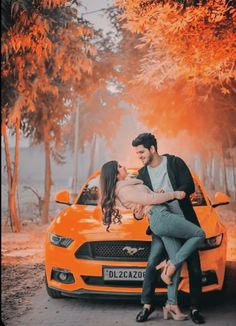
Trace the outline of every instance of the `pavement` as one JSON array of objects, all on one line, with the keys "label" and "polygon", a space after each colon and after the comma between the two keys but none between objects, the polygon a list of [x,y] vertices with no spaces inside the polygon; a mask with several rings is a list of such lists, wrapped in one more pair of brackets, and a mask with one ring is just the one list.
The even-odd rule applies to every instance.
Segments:
[{"label": "pavement", "polygon": [[[136,301],[123,301],[93,300],[89,300],[73,298],[69,298],[53,299],[48,296],[45,287],[38,290],[33,298],[29,298],[33,304],[33,308],[21,316],[12,319],[6,322],[5,325],[14,326],[108,326],[132,326],[137,325],[135,318],[141,307],[140,303]],[[201,312],[206,317],[206,326],[236,326],[236,262],[228,262],[225,289],[222,293],[213,293],[203,295],[202,306]],[[162,315],[161,306],[162,298],[155,312],[150,316],[148,321],[143,324],[147,326],[158,325],[170,326],[175,325],[194,326],[193,322],[190,320],[185,321],[163,320]],[[189,297],[185,296],[185,308],[182,310],[187,313],[188,312],[187,303]]]}]

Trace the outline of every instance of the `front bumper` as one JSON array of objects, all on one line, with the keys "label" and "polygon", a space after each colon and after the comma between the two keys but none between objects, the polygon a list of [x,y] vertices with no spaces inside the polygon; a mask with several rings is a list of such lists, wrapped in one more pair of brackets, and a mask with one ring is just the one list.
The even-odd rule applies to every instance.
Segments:
[{"label": "front bumper", "polygon": [[[49,287],[58,291],[67,296],[78,296],[85,297],[98,296],[111,298],[116,297],[123,298],[132,298],[139,297],[142,292],[142,280],[138,283],[121,282],[115,283],[103,282],[103,274],[102,270],[104,265],[116,267],[137,267],[146,268],[146,262],[101,261],[81,259],[76,259],[74,255],[74,251],[70,249],[59,248],[47,243],[46,248],[45,262],[47,282]],[[226,239],[225,237],[220,247],[213,249],[200,252],[200,257],[202,273],[202,292],[208,292],[222,289],[226,263]],[[70,284],[66,284],[52,278],[52,272],[53,268],[57,268],[69,270],[73,274],[74,282]],[[184,292],[189,293],[189,279],[186,264],[184,264],[182,269],[179,290]],[[156,294],[163,294],[167,292],[166,284],[158,282],[156,290]]]}]

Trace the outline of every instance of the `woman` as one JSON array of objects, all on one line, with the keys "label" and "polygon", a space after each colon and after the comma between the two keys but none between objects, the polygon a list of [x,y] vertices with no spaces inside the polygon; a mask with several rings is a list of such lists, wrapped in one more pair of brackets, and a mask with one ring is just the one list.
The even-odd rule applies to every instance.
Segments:
[{"label": "woman", "polygon": [[[180,200],[184,198],[186,194],[182,191],[177,191],[166,193],[156,193],[152,191],[140,180],[132,178],[127,178],[128,173],[125,167],[120,165],[117,161],[110,161],[103,165],[101,173],[100,183],[101,187],[101,205],[104,217],[103,221],[108,231],[112,222],[114,223],[121,222],[121,216],[118,209],[131,209],[137,218],[142,218],[145,214],[148,218],[150,226],[153,233],[161,238],[168,253],[170,249],[171,238],[181,238],[186,240],[176,253],[168,262],[164,261],[155,268],[162,269],[161,277],[164,282],[169,285],[172,283],[172,278],[176,271],[179,271],[182,264],[189,256],[194,251],[204,242],[205,235],[202,229],[186,220],[182,214],[172,214],[164,203],[173,200]],[[170,316],[177,320],[187,319],[185,315],[181,313],[177,305],[170,304],[168,303],[163,309],[165,319]]]}]

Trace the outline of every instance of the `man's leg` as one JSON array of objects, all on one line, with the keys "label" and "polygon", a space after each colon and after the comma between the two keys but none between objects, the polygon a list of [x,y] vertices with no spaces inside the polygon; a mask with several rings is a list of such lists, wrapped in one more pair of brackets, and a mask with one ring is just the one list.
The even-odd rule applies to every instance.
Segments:
[{"label": "man's leg", "polygon": [[145,271],[145,275],[143,285],[143,289],[141,297],[141,301],[144,305],[142,310],[140,311],[136,317],[136,321],[138,322],[142,322],[146,321],[154,309],[152,305],[155,291],[157,276],[158,278],[158,272],[155,268],[156,265],[160,263],[163,258],[163,256],[165,252],[163,244],[160,238],[153,234],[152,235],[152,239],[151,248],[150,252],[147,266]]},{"label": "man's leg", "polygon": [[157,236],[153,234],[152,235],[152,239],[151,248],[148,260],[148,263],[145,271],[145,275],[143,285],[143,289],[141,297],[141,302],[144,304],[150,304],[152,303],[155,290],[155,286],[158,275],[159,272],[155,269],[156,265],[160,263],[160,262],[163,258],[165,251],[163,243],[161,239]]},{"label": "man's leg", "polygon": [[190,314],[193,321],[194,322],[198,324],[203,324],[204,320],[203,316],[199,313],[200,304],[201,300],[202,287],[201,282],[201,276],[202,278],[201,270],[200,259],[198,251],[195,251],[188,257],[187,262],[188,271],[189,275],[190,295],[190,309],[191,313]]},{"label": "man's leg", "polygon": [[187,260],[187,264],[189,276],[190,294],[190,298],[191,306],[195,308],[199,308],[200,301],[202,288],[201,285],[201,271],[200,260],[198,251],[195,251]]}]

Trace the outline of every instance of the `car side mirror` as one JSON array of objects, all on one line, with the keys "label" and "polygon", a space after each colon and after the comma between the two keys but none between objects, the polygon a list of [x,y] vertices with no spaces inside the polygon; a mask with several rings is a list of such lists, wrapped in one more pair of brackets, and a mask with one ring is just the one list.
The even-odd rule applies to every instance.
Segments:
[{"label": "car side mirror", "polygon": [[70,195],[68,191],[66,189],[65,191],[61,191],[56,193],[55,200],[58,203],[69,205],[69,206],[73,204],[70,203]]},{"label": "car side mirror", "polygon": [[230,197],[224,193],[220,192],[217,192],[214,197],[215,203],[211,205],[213,206],[211,207],[216,207],[221,205],[225,205],[229,204],[230,200]]}]

